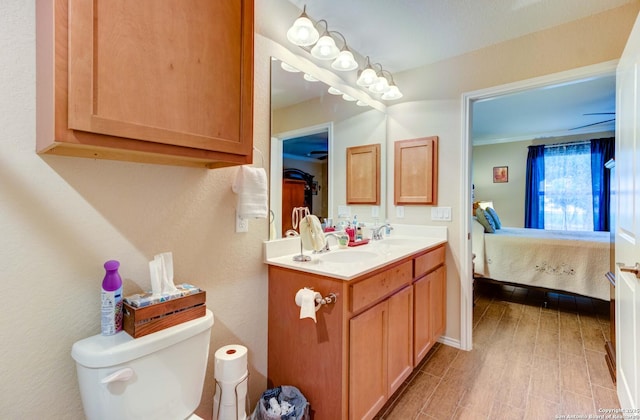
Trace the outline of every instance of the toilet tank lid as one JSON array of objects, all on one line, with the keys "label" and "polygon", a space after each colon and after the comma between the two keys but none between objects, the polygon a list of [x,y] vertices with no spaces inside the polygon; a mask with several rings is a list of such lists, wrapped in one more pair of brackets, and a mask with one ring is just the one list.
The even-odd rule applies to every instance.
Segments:
[{"label": "toilet tank lid", "polygon": [[204,316],[136,339],[123,331],[111,336],[96,335],[80,340],[73,344],[71,354],[74,360],[79,364],[89,368],[101,368],[118,365],[147,355],[185,340],[211,328],[214,322],[213,313],[207,309]]}]

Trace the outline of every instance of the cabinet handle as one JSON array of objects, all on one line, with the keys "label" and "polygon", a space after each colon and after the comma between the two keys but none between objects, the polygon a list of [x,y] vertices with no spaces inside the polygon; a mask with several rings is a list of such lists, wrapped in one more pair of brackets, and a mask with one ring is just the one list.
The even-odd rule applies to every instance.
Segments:
[{"label": "cabinet handle", "polygon": [[617,263],[621,271],[635,274],[636,278],[640,278],[640,263],[636,262],[634,266],[626,266],[622,263]]}]

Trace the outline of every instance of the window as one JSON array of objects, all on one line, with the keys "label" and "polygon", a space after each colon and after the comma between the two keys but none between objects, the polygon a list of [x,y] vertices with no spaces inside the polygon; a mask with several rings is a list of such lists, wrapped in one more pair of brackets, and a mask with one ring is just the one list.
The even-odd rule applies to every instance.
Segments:
[{"label": "window", "polygon": [[544,188],[544,229],[553,230],[593,231],[593,198],[591,168],[591,152],[589,143],[574,144],[545,147],[544,153],[544,169],[545,173]]},{"label": "window", "polygon": [[529,146],[527,161],[525,204],[525,227],[552,230],[593,231],[609,231],[609,208],[610,180],[604,164],[614,157],[614,137],[581,142],[546,146]]}]

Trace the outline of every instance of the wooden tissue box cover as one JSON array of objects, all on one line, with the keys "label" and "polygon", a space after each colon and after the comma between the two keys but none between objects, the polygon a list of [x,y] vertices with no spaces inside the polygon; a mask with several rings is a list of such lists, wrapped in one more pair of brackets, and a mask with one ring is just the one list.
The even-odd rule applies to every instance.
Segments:
[{"label": "wooden tissue box cover", "polygon": [[206,293],[204,290],[197,293],[155,304],[139,308],[131,306],[125,302],[123,305],[123,329],[134,338],[138,338],[184,322],[204,316],[206,308]]}]

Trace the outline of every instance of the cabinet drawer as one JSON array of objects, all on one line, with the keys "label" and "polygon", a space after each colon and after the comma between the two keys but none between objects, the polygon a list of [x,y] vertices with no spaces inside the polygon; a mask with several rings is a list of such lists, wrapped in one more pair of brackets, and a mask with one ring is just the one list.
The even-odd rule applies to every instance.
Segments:
[{"label": "cabinet drawer", "polygon": [[415,269],[414,278],[418,278],[422,276],[445,262],[445,249],[444,244],[416,258],[415,259]]},{"label": "cabinet drawer", "polygon": [[408,261],[404,263],[379,274],[373,276],[351,286],[351,310],[355,312],[363,308],[407,284],[411,283],[412,275],[412,261]]}]

